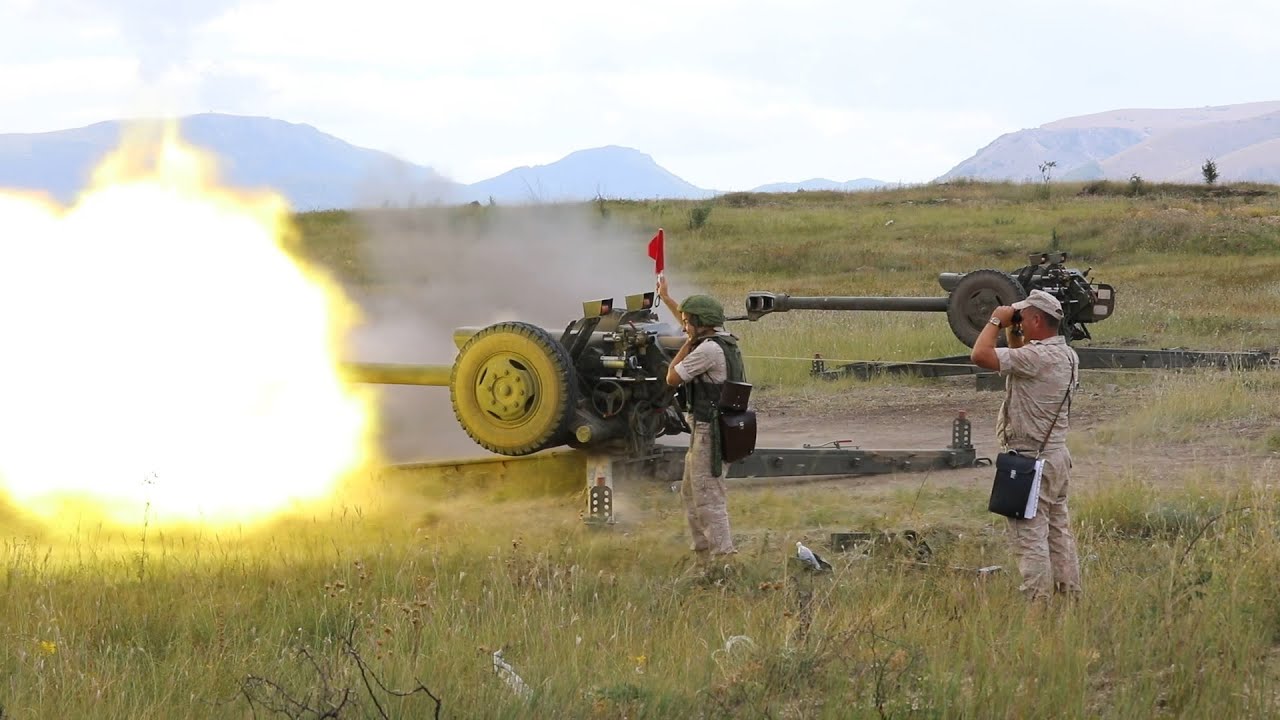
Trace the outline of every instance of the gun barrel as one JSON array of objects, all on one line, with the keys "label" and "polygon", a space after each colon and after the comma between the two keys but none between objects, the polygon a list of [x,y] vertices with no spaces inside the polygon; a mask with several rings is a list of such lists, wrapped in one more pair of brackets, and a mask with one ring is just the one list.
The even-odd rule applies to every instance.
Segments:
[{"label": "gun barrel", "polygon": [[[454,328],[452,336],[454,344],[460,351],[472,337],[485,328],[482,326],[463,326]],[[551,328],[543,328],[544,332],[553,337],[558,337],[562,331]]]},{"label": "gun barrel", "polygon": [[[685,341],[685,336],[681,333],[659,335],[653,339],[659,346],[669,351],[678,351]],[[483,328],[474,326],[457,327],[453,332],[453,339],[456,346],[460,349],[466,344],[469,339]],[[594,332],[592,336],[592,343],[598,346],[601,342],[606,333],[602,332]],[[547,333],[553,336],[558,335],[559,331],[545,329]]]},{"label": "gun barrel", "polygon": [[[480,326],[465,326],[456,328],[453,332],[453,341],[456,347],[460,350],[467,342],[471,337],[481,331],[484,328]],[[548,329],[548,333],[552,332]]]},{"label": "gun barrel", "polygon": [[784,293],[750,292],[747,298],[747,316],[753,320],[772,312],[784,312],[792,310],[882,311],[931,312],[947,312],[948,297],[847,297],[837,296],[819,297],[791,296]]},{"label": "gun barrel", "polygon": [[345,362],[340,365],[344,377],[350,381],[362,383],[431,386],[448,387],[452,369],[451,365],[421,365]]}]

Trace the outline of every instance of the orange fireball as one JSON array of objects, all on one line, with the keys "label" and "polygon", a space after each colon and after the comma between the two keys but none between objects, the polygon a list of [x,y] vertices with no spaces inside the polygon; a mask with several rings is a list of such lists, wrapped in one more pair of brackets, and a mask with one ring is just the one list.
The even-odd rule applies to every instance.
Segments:
[{"label": "orange fireball", "polygon": [[293,234],[286,202],[272,194],[249,195],[218,187],[211,159],[181,142],[172,128],[135,133],[95,171],[91,187],[70,208],[60,208],[25,195],[0,192],[0,490],[13,503],[47,518],[80,522],[86,509],[119,523],[246,522],[329,496],[343,477],[369,461],[373,418],[370,397],[339,379],[337,355],[342,339],[357,315],[336,284],[325,275],[294,260],[285,249]]}]

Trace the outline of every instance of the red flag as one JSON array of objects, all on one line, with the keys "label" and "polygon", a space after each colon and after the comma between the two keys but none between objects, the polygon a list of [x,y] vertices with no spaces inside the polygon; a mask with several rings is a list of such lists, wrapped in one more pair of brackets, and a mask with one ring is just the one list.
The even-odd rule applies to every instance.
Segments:
[{"label": "red flag", "polygon": [[664,257],[664,232],[660,227],[648,246],[648,254],[655,262],[655,274],[662,274],[665,266]]}]

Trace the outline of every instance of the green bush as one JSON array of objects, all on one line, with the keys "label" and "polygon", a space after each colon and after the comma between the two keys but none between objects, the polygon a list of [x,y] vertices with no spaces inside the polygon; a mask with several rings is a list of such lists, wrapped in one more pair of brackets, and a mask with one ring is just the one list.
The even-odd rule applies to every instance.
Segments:
[{"label": "green bush", "polygon": [[688,228],[691,230],[697,230],[702,228],[706,223],[711,213],[712,209],[711,205],[703,205],[689,209],[688,218]]}]

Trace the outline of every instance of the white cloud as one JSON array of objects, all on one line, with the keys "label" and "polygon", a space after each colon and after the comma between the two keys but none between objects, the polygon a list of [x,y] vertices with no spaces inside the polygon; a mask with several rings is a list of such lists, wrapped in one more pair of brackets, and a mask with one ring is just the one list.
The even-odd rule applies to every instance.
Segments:
[{"label": "white cloud", "polygon": [[136,62],[128,58],[110,57],[81,57],[37,63],[6,65],[0,75],[0,97],[6,98],[2,132],[41,132],[86,125],[116,117],[121,108],[117,101],[121,96],[133,96],[136,91]]},{"label": "white cloud", "polygon": [[614,143],[635,147],[694,184],[727,189],[816,176],[918,181],[936,177],[1003,133],[1071,116],[1124,107],[1186,107],[1277,99],[1243,67],[1264,72],[1280,58],[1270,33],[1280,19],[1280,4],[1248,0],[1214,8],[1186,1],[1088,0],[856,3],[837,0],[656,0],[640,5],[581,0],[432,4],[384,0],[336,3],[311,0],[195,1],[0,0],[0,54],[0,86],[7,100],[0,132],[51,130],[165,108],[178,113],[213,111],[269,116],[310,124],[355,144],[387,150],[465,181],[479,180],[521,164],[549,163],[574,150]]}]

